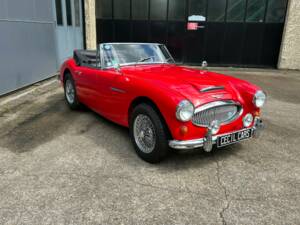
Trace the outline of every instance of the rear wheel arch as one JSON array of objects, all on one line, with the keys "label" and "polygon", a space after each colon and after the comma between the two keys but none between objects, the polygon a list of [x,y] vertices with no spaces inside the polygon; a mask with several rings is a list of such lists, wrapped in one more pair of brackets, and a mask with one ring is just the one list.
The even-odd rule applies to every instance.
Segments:
[{"label": "rear wheel arch", "polygon": [[66,68],[63,73],[63,83],[65,83],[67,75],[73,76],[72,75],[70,69]]},{"label": "rear wheel arch", "polygon": [[128,124],[130,124],[131,115],[133,111],[133,109],[137,106],[141,104],[146,104],[152,107],[159,116],[163,123],[166,129],[167,135],[168,135],[168,139],[172,140],[172,135],[169,129],[169,126],[168,126],[164,117],[156,103],[151,99],[149,97],[141,96],[136,98],[135,98],[131,103],[128,110]]}]

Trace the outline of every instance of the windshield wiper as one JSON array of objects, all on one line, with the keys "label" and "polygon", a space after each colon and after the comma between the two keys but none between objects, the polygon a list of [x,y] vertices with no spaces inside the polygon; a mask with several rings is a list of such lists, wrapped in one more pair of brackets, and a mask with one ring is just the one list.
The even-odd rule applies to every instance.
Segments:
[{"label": "windshield wiper", "polygon": [[147,61],[155,57],[153,56],[148,57],[142,58],[135,63],[135,66],[139,63]]},{"label": "windshield wiper", "polygon": [[155,57],[151,56],[149,57],[142,58],[138,61],[137,62],[137,63],[142,62],[148,61],[149,60]]}]

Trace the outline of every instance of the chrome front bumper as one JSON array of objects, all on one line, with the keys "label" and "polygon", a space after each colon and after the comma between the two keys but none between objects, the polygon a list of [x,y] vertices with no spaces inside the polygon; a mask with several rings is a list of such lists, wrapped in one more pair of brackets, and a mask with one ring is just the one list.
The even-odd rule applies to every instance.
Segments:
[{"label": "chrome front bumper", "polygon": [[[206,137],[198,139],[189,140],[183,141],[173,140],[169,141],[169,146],[174,149],[193,149],[203,147],[205,151],[210,152],[212,149],[212,145],[216,144],[218,137],[222,136],[227,134],[222,134],[218,135],[206,135]],[[264,125],[261,119],[259,118],[255,118],[254,126],[252,128],[252,137],[257,138],[261,135],[260,134],[264,127]],[[231,133],[226,133],[229,134]]]}]

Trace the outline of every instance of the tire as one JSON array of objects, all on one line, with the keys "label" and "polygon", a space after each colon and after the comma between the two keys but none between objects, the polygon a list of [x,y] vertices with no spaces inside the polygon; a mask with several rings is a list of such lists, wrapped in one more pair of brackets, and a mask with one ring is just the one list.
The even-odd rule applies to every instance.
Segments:
[{"label": "tire", "polygon": [[[137,155],[142,159],[147,162],[152,163],[156,163],[160,162],[167,156],[169,151],[168,140],[168,134],[166,126],[163,121],[159,114],[155,111],[153,107],[147,104],[143,103],[134,108],[130,116],[130,134],[131,140],[135,148]],[[138,129],[142,127],[145,128],[147,127],[147,129]],[[141,124],[146,125],[141,127]]]},{"label": "tire", "polygon": [[[76,110],[80,108],[80,103],[78,99],[77,94],[76,87],[73,79],[70,73],[66,73],[68,74],[65,74],[64,87],[64,92],[65,100],[67,104],[72,110]],[[73,92],[73,94],[70,93]],[[72,95],[74,96],[71,96]]]}]

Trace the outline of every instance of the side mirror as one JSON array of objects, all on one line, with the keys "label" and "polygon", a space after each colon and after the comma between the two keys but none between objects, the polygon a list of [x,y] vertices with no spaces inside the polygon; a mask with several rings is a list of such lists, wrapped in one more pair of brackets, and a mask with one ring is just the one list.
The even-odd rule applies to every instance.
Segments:
[{"label": "side mirror", "polygon": [[119,63],[115,61],[111,62],[113,63],[113,68],[118,72],[121,74],[121,68]]},{"label": "side mirror", "polygon": [[205,69],[206,69],[208,65],[207,61],[203,61],[202,64],[202,68]]},{"label": "side mirror", "polygon": [[113,68],[118,71],[120,71],[120,65],[116,63],[116,64],[113,65]]}]

